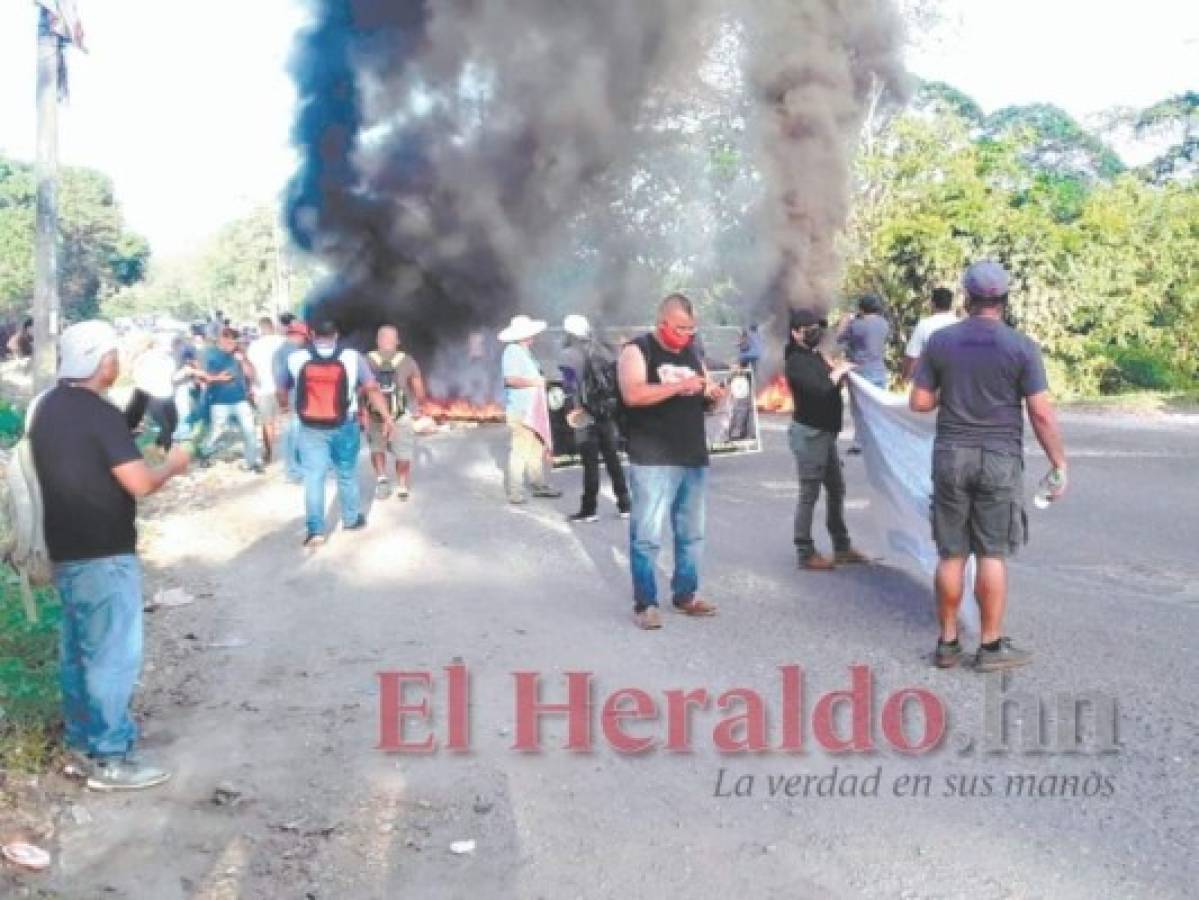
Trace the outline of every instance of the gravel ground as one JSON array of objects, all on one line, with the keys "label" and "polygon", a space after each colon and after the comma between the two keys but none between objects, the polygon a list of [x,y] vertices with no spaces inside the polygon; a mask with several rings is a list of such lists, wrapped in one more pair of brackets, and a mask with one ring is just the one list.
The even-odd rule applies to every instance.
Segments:
[{"label": "gravel ground", "polygon": [[[1005,689],[1055,713],[1058,695],[1115,698],[1119,749],[1099,754],[1090,728],[1075,753],[1049,728],[1047,750],[1026,753],[1014,731],[1008,753],[984,747],[985,681],[971,671],[937,672],[927,662],[934,638],[928,584],[899,561],[823,575],[796,572],[789,536],[795,489],[782,421],[768,422],[764,454],[716,462],[710,484],[704,595],[722,606],[718,618],[699,622],[667,613],[663,631],[643,634],[631,626],[624,523],[608,500],[600,524],[570,528],[578,472],[556,474],[568,496],[514,510],[503,504],[499,470],[504,431],[484,428],[423,439],[414,499],[375,504],[365,533],[338,534],[314,557],[302,553],[299,489],[220,467],[194,476],[146,511],[151,589],[182,586],[197,602],[149,614],[150,661],[140,702],[148,752],[174,769],[175,778],[161,790],[123,797],[71,794],[72,815],[61,823],[53,873],[14,881],[15,893],[56,892],[70,898],[712,897],[1065,898],[1194,896],[1196,825],[1196,638],[1199,586],[1199,422],[1183,417],[1124,418],[1068,415],[1065,429],[1074,460],[1071,498],[1033,519],[1033,543],[1013,566],[1009,631],[1038,655]],[[514,752],[513,671],[542,672],[545,701],[562,700],[564,671],[591,671],[596,706],[619,687],[640,687],[663,705],[665,690],[753,688],[767,703],[771,747],[780,742],[780,665],[804,667],[804,753],[719,754],[712,735],[722,713],[695,712],[690,753],[619,754],[608,746],[595,711],[592,753],[565,752],[563,722],[546,721],[540,754]],[[379,752],[379,671],[432,671],[436,735],[446,739],[444,667],[461,662],[470,668],[471,751],[423,756]],[[821,694],[848,688],[854,664],[873,671],[872,753],[832,754],[818,744],[811,720]],[[889,695],[909,686],[932,691],[948,710],[947,737],[931,753],[901,754],[884,737],[881,712]],[[860,461],[847,461],[850,530],[863,550],[881,553]],[[772,777],[808,775],[809,796],[771,796]],[[1006,796],[1009,775],[1033,775],[1037,796]],[[667,736],[665,718],[626,725],[629,733]],[[928,796],[898,796],[910,776],[929,776]],[[816,796],[821,782],[856,796]],[[474,851],[455,855],[451,843],[470,840]]]}]

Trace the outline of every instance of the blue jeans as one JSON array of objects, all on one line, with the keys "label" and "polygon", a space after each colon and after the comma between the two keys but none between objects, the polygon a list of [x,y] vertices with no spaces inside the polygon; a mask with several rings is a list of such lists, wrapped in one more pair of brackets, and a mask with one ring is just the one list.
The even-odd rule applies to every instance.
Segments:
[{"label": "blue jeans", "polygon": [[287,478],[294,481],[303,481],[304,474],[300,464],[299,443],[300,422],[298,416],[293,412],[287,415],[287,419],[283,429],[283,462]]},{"label": "blue jeans", "polygon": [[669,512],[674,538],[674,572],[671,582],[672,597],[676,605],[690,601],[698,591],[700,562],[704,540],[706,467],[651,466],[630,465],[629,470],[632,503],[630,531],[630,559],[635,607],[637,611],[657,604],[655,565],[661,546],[662,529]]},{"label": "blue jeans", "polygon": [[176,429],[172,437],[172,441],[182,441],[189,437],[194,426],[193,413],[196,404],[196,400],[190,387],[185,385],[181,385],[176,388],[175,397],[175,402],[178,413],[178,420]]},{"label": "blue jeans", "polygon": [[298,443],[305,488],[306,512],[306,525],[309,534],[323,534],[325,530],[325,479],[331,463],[337,475],[338,494],[343,524],[349,526],[355,524],[360,514],[360,497],[357,473],[361,440],[359,424],[352,418],[339,428],[326,430],[300,426]]},{"label": "blue jeans", "polygon": [[189,431],[198,425],[210,428],[210,414],[212,405],[209,399],[209,393],[206,389],[198,388],[192,388],[190,394],[192,401],[191,410],[185,421]]},{"label": "blue jeans", "polygon": [[244,459],[246,466],[252,468],[259,465],[258,448],[255,418],[253,409],[247,400],[234,404],[212,404],[211,409],[211,428],[203,448],[202,455],[206,457],[212,455],[231,418],[236,421],[242,433]]},{"label": "blue jeans", "polygon": [[129,713],[132,695],[142,667],[143,637],[142,565],[132,554],[55,565],[55,582],[63,604],[60,656],[60,676],[67,746],[95,757],[121,757],[130,751],[137,737],[137,728]]}]

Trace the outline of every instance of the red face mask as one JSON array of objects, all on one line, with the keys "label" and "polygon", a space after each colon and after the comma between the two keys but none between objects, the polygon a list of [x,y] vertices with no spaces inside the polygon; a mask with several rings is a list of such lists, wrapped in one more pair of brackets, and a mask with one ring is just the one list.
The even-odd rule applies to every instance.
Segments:
[{"label": "red face mask", "polygon": [[660,323],[657,330],[657,336],[659,340],[666,349],[672,352],[677,353],[689,346],[693,339],[693,335],[681,335],[668,325],[664,323]]}]

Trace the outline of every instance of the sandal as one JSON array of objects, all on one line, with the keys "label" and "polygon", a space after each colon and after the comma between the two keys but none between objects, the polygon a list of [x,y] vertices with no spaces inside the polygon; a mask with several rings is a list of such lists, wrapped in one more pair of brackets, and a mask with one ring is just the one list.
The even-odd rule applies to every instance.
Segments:
[{"label": "sandal", "polygon": [[708,617],[717,615],[717,607],[697,597],[695,597],[690,600],[683,603],[674,603],[676,611],[689,616],[696,617]]},{"label": "sandal", "polygon": [[662,627],[658,609],[652,606],[634,613],[634,620],[638,627],[644,630],[657,630]]}]

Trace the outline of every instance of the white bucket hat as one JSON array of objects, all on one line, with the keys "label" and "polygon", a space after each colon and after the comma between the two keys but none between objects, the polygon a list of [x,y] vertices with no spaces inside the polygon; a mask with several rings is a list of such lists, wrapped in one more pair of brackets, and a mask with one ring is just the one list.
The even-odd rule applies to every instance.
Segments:
[{"label": "white bucket hat", "polygon": [[499,341],[506,343],[519,342],[536,336],[544,331],[548,325],[545,321],[532,319],[524,314],[513,317],[508,327],[501,331],[498,336]]},{"label": "white bucket hat", "polygon": [[591,334],[591,327],[589,321],[585,316],[577,314],[572,314],[566,316],[563,322],[563,328],[566,333],[576,338],[585,339]]},{"label": "white bucket hat", "polygon": [[114,328],[106,322],[92,320],[70,326],[61,335],[59,341],[60,360],[58,374],[59,379],[80,380],[91,378],[96,372],[103,357],[110,352],[119,349],[118,335]]}]

